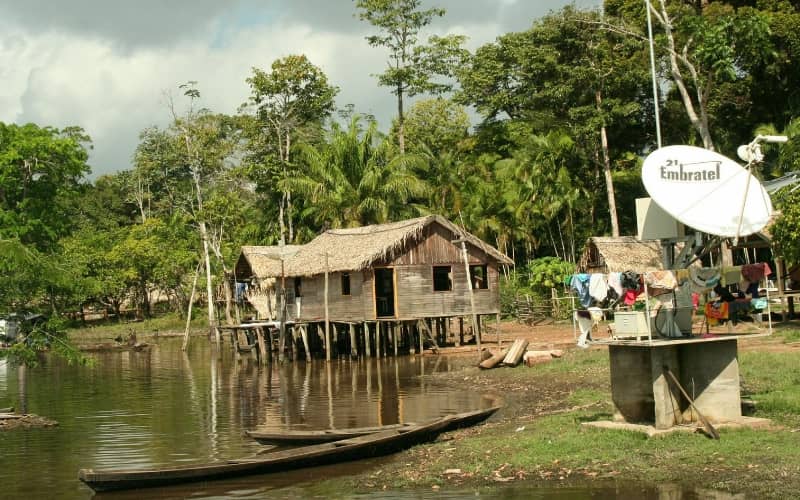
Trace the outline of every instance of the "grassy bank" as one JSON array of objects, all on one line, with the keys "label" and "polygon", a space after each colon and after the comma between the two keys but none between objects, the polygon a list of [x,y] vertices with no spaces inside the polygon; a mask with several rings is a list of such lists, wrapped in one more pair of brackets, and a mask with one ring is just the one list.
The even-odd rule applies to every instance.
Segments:
[{"label": "grassy bank", "polygon": [[438,489],[506,483],[552,486],[606,485],[610,481],[632,481],[650,484],[673,483],[692,488],[700,487],[743,493],[754,498],[792,498],[800,489],[800,350],[786,345],[797,337],[798,331],[785,331],[771,339],[768,348],[739,352],[744,394],[756,401],[756,416],[772,419],[773,425],[770,429],[722,429],[719,442],[698,434],[677,433],[652,439],[630,431],[604,430],[582,427],[580,422],[611,418],[611,411],[607,350],[570,351],[561,360],[531,368],[499,369],[483,372],[466,365],[464,371],[437,375],[440,382],[459,388],[502,394],[506,406],[484,426],[451,433],[437,441],[398,455],[389,463],[355,477],[323,484],[318,487],[337,491],[412,488]]},{"label": "grassy bank", "polygon": [[[85,326],[80,326],[68,329],[68,333],[71,340],[80,344],[91,342],[99,343],[104,342],[110,342],[117,337],[125,338],[132,333],[136,334],[137,339],[142,340],[159,336],[182,335],[186,325],[186,320],[175,313],[170,313],[139,321],[119,320],[115,319],[91,322]],[[208,322],[202,311],[193,313],[193,319],[190,326],[192,334],[206,334]]]}]

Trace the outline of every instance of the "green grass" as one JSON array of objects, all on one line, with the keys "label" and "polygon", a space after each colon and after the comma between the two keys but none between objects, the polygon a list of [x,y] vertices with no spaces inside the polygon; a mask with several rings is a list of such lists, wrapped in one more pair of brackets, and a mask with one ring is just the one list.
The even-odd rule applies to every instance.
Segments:
[{"label": "green grass", "polygon": [[[158,335],[181,333],[185,330],[185,319],[174,313],[169,313],[141,321],[123,321],[110,320],[106,322],[98,322],[86,327],[71,328],[67,330],[71,340],[77,342],[108,342],[118,336],[124,337],[134,332],[138,338],[142,339]],[[193,315],[193,319],[191,323],[191,329],[193,333],[204,332],[207,327],[208,321],[201,311],[196,311]]]},{"label": "green grass", "polygon": [[[672,483],[693,487],[699,484],[709,488],[747,494],[755,498],[793,498],[800,489],[800,352],[740,352],[740,366],[745,391],[757,402],[755,416],[771,419],[776,426],[769,429],[721,429],[719,442],[698,433],[675,433],[662,437],[648,438],[642,434],[619,430],[603,430],[582,426],[581,422],[610,419],[613,411],[608,386],[608,354],[605,350],[569,351],[560,361],[529,368],[499,369],[481,372],[467,370],[469,382],[481,387],[506,388],[508,405],[494,420],[479,428],[459,431],[450,435],[453,439],[416,447],[376,471],[371,470],[353,478],[340,479],[344,487],[366,490],[377,488],[425,488],[463,485],[480,486],[513,477],[513,481],[525,480],[552,486],[574,485],[585,486],[610,478],[647,484]],[[552,387],[549,396],[562,397],[560,409],[541,416],[533,416],[533,407],[539,403],[537,396]],[[461,469],[461,474],[455,476],[444,473],[449,469]],[[464,378],[458,377],[448,380],[453,384]]]}]

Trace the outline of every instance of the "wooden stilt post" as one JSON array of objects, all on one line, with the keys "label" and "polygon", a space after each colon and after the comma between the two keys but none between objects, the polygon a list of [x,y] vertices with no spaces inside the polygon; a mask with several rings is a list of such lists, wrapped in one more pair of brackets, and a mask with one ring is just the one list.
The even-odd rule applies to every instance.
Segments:
[{"label": "wooden stilt post", "polygon": [[463,317],[459,317],[459,331],[458,336],[455,342],[456,347],[460,346],[463,343],[464,339],[464,321]]},{"label": "wooden stilt post", "polygon": [[392,341],[393,345],[394,355],[396,358],[398,355],[398,345],[397,338],[398,340],[397,331],[397,327],[395,323],[392,323],[391,325]]},{"label": "wooden stilt post", "polygon": [[331,342],[329,326],[329,306],[328,302],[329,280],[329,271],[328,254],[326,250],[325,257],[324,291],[324,311],[325,333],[325,339],[326,361],[331,361]]},{"label": "wooden stilt post", "polygon": [[479,325],[479,321],[475,309],[474,293],[470,273],[469,261],[464,236],[460,238],[462,253],[465,269],[467,286],[470,303],[470,310],[472,318],[473,329],[477,346],[479,363],[482,361],[481,356],[481,339]]},{"label": "wooden stilt post", "polygon": [[424,344],[423,323],[424,321],[425,320],[421,319],[417,321],[417,330],[419,338],[419,354],[423,356],[424,350]]},{"label": "wooden stilt post", "polygon": [[501,316],[499,312],[496,315],[496,336],[498,349],[501,345],[500,335],[501,323]]},{"label": "wooden stilt post", "polygon": [[259,354],[259,361],[262,365],[267,363],[267,358],[269,355],[267,352],[265,345],[263,328],[261,327],[256,328],[258,356]]},{"label": "wooden stilt post", "polygon": [[297,327],[293,326],[291,329],[291,356],[293,361],[296,361],[298,358],[297,340],[298,334]]},{"label": "wooden stilt post", "polygon": [[405,323],[407,343],[409,347],[409,352],[412,356],[416,353],[416,349],[414,339],[413,337],[412,322],[407,322]]},{"label": "wooden stilt post", "polygon": [[350,350],[351,358],[358,358],[358,349],[356,332],[356,328],[354,323],[349,323],[350,345]]},{"label": "wooden stilt post", "polygon": [[310,352],[308,340],[307,328],[304,324],[300,328],[300,332],[302,340],[304,346],[305,354],[306,361],[311,361],[311,357]]},{"label": "wooden stilt post", "polygon": [[278,359],[279,363],[282,363],[284,358],[284,349],[286,322],[286,304],[285,281],[285,264],[283,256],[283,239],[281,239],[281,289],[279,305],[280,322],[279,325],[279,346]]},{"label": "wooden stilt post", "polygon": [[371,358],[371,349],[370,334],[370,330],[369,323],[365,321],[364,324],[364,328],[365,350],[365,354],[367,358]]},{"label": "wooden stilt post", "polygon": [[338,356],[339,344],[339,338],[338,334],[340,329],[335,323],[332,326],[333,341],[332,342],[332,356]]},{"label": "wooden stilt post", "polygon": [[382,357],[381,333],[381,322],[376,322],[375,327],[375,342],[376,358]]},{"label": "wooden stilt post", "polygon": [[265,353],[267,362],[271,364],[272,358],[272,353],[274,344],[273,333],[273,328],[267,328],[268,342],[268,347]]}]

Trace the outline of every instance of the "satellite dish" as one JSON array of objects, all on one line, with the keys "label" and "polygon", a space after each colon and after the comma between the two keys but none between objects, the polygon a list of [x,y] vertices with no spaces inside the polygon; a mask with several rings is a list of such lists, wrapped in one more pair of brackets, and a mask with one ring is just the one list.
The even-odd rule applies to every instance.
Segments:
[{"label": "satellite dish", "polygon": [[731,159],[712,151],[697,147],[678,145],[659,148],[645,159],[642,171],[642,178],[645,188],[655,203],[680,222],[703,232],[724,237],[738,237],[752,234],[762,229],[768,222],[772,213],[772,205],[769,195],[759,181],[747,170]]}]

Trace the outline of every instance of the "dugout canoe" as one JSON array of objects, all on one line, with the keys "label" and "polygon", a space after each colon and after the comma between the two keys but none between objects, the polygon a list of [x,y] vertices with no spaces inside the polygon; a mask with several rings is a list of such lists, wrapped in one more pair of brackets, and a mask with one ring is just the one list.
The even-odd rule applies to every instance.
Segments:
[{"label": "dugout canoe", "polygon": [[[286,431],[278,433],[255,431],[245,431],[246,435],[265,445],[294,446],[317,444],[353,438],[375,433],[412,427],[416,425],[411,423],[380,426],[343,429],[336,429],[301,431]],[[443,432],[477,424],[485,420],[497,411],[499,406],[486,409],[473,411],[450,415],[449,423]]]},{"label": "dugout canoe", "polygon": [[374,433],[358,437],[320,444],[280,450],[248,458],[200,465],[131,470],[104,470],[80,469],[78,478],[96,492],[156,487],[184,483],[209,481],[251,475],[272,473],[375,457],[386,455],[432,440],[446,430],[465,425],[468,420],[459,421],[457,415],[450,415],[427,423]]}]

